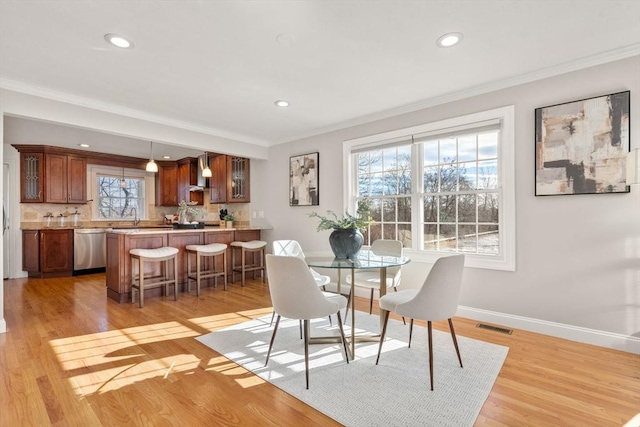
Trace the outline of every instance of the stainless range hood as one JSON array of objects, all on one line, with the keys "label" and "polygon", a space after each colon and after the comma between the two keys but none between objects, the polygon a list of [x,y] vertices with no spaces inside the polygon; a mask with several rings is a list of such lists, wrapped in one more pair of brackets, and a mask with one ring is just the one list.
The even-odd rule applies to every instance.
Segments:
[{"label": "stainless range hood", "polygon": [[189,187],[189,191],[203,191],[206,186],[206,178],[202,176],[202,172],[205,166],[206,162],[205,155],[199,156],[197,160],[198,167],[197,172],[197,181],[196,185],[192,185]]}]

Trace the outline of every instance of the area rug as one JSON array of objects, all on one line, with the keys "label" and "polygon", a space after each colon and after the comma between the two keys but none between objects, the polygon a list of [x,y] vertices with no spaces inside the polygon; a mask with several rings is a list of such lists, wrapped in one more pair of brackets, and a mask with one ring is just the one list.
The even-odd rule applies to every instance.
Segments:
[{"label": "area rug", "polygon": [[[472,426],[489,394],[508,352],[508,348],[457,335],[464,368],[460,368],[450,334],[434,330],[434,391],[430,391],[426,328],[415,326],[411,348],[407,348],[409,326],[390,318],[379,366],[374,364],[379,344],[371,342],[356,343],[356,359],[347,364],[344,358],[344,352],[339,344],[310,344],[310,389],[305,389],[304,350],[297,321],[282,319],[278,331],[268,366],[264,366],[272,331],[270,315],[195,338],[202,343],[340,423],[346,426],[449,426],[453,427]],[[370,334],[379,332],[379,316],[356,312],[356,334]],[[327,319],[312,321],[311,336],[339,335],[334,319],[332,327]],[[350,332],[349,326],[345,326],[345,335]]]}]

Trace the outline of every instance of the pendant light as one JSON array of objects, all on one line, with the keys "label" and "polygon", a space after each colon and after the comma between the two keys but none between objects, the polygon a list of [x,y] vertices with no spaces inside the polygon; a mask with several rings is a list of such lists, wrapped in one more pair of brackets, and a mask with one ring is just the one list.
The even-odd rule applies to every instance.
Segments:
[{"label": "pendant light", "polygon": [[153,158],[153,143],[151,140],[151,152],[150,159],[146,166],[146,171],[149,172],[158,172],[158,167]]},{"label": "pendant light", "polygon": [[212,172],[208,164],[208,156],[206,151],[205,150],[204,160],[205,164],[203,169],[202,172],[202,176],[206,178],[208,178],[212,177]]},{"label": "pendant light", "polygon": [[127,186],[127,184],[125,180],[124,171],[124,166],[122,169],[122,179],[120,181],[120,187],[122,188],[126,188]]}]

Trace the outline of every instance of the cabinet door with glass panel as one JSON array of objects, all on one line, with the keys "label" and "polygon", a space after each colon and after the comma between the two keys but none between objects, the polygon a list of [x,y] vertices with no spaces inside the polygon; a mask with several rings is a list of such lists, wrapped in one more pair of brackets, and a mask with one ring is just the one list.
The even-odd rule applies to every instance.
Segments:
[{"label": "cabinet door with glass panel", "polygon": [[227,156],[227,172],[228,176],[227,181],[227,185],[228,203],[245,203],[250,202],[249,173],[249,159],[246,158]]},{"label": "cabinet door with glass panel", "polygon": [[42,203],[44,200],[44,177],[44,153],[20,152],[20,164],[21,172],[20,176],[21,182],[21,203]]},{"label": "cabinet door with glass panel", "polygon": [[212,171],[212,176],[209,180],[210,198],[210,203],[246,203],[250,201],[249,175],[250,164],[248,158],[244,158],[225,155],[217,155],[210,160],[210,167]]}]

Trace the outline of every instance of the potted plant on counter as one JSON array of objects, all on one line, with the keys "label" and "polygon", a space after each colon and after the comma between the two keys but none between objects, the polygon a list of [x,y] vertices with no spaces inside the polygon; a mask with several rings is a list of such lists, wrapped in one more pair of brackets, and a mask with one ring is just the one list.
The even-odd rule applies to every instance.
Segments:
[{"label": "potted plant on counter", "polygon": [[353,258],[358,252],[363,244],[364,238],[360,230],[364,229],[374,222],[370,215],[371,207],[371,202],[367,197],[359,200],[355,216],[346,211],[340,218],[335,212],[328,210],[326,216],[322,216],[315,212],[310,213],[309,216],[319,218],[320,222],[317,227],[317,231],[333,230],[329,238],[329,242],[332,250],[336,258]]},{"label": "potted plant on counter", "polygon": [[226,228],[233,228],[234,217],[232,214],[228,213],[224,216],[225,225],[226,223]]}]

